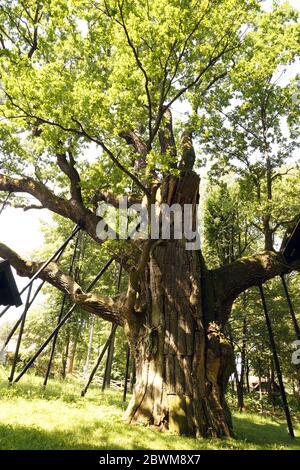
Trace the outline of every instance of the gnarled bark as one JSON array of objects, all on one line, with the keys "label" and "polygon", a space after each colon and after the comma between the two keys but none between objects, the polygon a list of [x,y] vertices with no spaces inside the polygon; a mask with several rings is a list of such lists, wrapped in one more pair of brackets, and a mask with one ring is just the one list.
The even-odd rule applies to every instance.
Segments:
[{"label": "gnarled bark", "polygon": [[149,299],[146,310],[143,314],[143,321],[137,323],[135,330],[131,327],[128,334],[136,362],[136,383],[133,397],[126,413],[128,421],[148,423],[166,428],[181,434],[207,436],[230,436],[232,432],[230,416],[224,398],[225,385],[232,370],[232,351],[229,343],[216,323],[211,322],[206,326],[206,312],[210,307],[202,293],[203,260],[197,251],[186,251],[183,243],[178,241],[168,241],[157,245],[153,250],[147,268],[147,295]]},{"label": "gnarled bark", "polygon": [[[133,396],[126,413],[127,419],[131,422],[139,422],[152,424],[160,428],[166,428],[181,434],[204,436],[232,436],[232,428],[230,416],[224,397],[225,387],[232,370],[233,359],[231,346],[217,320],[215,294],[211,288],[212,284],[208,283],[209,275],[199,250],[187,251],[185,245],[185,240],[160,240],[151,247],[144,271],[139,273],[139,280],[131,289],[137,289],[139,295],[135,297],[141,306],[137,314],[137,308],[128,307],[125,327],[136,362],[136,383]],[[199,177],[191,171],[186,171],[179,177],[167,177],[161,188],[161,201],[170,204],[191,204],[195,207],[198,201]]]}]

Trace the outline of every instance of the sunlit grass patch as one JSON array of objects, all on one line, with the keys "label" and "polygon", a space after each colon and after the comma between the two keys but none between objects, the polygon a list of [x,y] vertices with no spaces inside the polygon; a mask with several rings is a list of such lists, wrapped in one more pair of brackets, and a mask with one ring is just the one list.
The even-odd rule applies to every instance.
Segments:
[{"label": "sunlit grass patch", "polygon": [[153,429],[125,424],[122,419],[126,405],[122,401],[122,394],[114,390],[103,393],[95,385],[90,388],[85,398],[80,397],[81,383],[75,379],[69,379],[65,381],[51,380],[45,390],[42,385],[42,379],[31,375],[25,376],[20,383],[7,387],[7,372],[1,370],[0,396],[1,413],[0,424],[0,449],[7,449],[170,449],[194,450],[211,449],[300,449],[300,430],[297,426],[297,438],[293,441],[288,437],[285,422],[249,413],[234,413],[234,422],[236,439],[212,439],[206,440],[181,437],[167,433],[162,433]]}]

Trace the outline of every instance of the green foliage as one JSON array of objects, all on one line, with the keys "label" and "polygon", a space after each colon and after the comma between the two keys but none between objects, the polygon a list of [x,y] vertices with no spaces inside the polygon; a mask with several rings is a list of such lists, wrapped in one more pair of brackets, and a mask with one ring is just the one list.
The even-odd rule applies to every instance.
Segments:
[{"label": "green foliage", "polygon": [[[270,376],[272,368],[274,369],[272,362],[272,354],[260,296],[258,289],[251,289],[235,302],[233,307],[232,314],[230,321],[230,327],[234,343],[236,358],[240,358],[241,354],[244,335],[243,328],[243,319],[246,318],[246,359],[250,368],[250,374],[261,378],[265,380]],[[275,341],[286,389],[289,393],[294,394],[291,400],[292,407],[295,417],[299,412],[299,393],[295,389],[299,380],[299,369],[291,363],[291,358],[293,350],[292,344],[296,337],[287,302],[280,279],[277,278],[267,283],[264,288]],[[292,274],[286,278],[289,290],[297,316],[300,307],[299,300],[299,274]],[[282,411],[282,405],[279,398],[277,405]],[[275,382],[277,382],[276,371],[275,372]]]},{"label": "green foliage", "polygon": [[245,39],[245,48],[239,51],[234,66],[223,82],[222,87],[211,90],[204,100],[201,96],[194,96],[192,123],[198,138],[201,153],[209,157],[209,178],[213,185],[217,185],[219,181],[237,180],[240,187],[239,197],[242,201],[242,215],[247,211],[250,224],[258,230],[257,236],[267,236],[268,231],[276,244],[276,236],[281,236],[289,223],[293,224],[299,213],[298,199],[293,194],[293,188],[299,183],[299,160],[296,152],[299,145],[299,82],[297,74],[294,78],[289,78],[290,65],[294,64],[295,69],[300,50],[298,13],[286,3],[282,5],[275,5],[272,11],[257,15]]},{"label": "green foliage", "polygon": [[[230,65],[231,58],[240,45],[240,28],[246,23],[251,23],[260,3],[254,0],[190,1],[177,0],[167,1],[126,1],[121,3],[115,0],[93,2],[86,0],[40,2],[30,1],[23,2],[6,0],[1,10],[0,20],[2,44],[2,53],[0,57],[2,134],[6,131],[5,144],[16,157],[22,152],[27,163],[27,174],[38,173],[40,180],[57,183],[64,194],[65,180],[59,173],[53,155],[64,148],[71,148],[80,165],[83,185],[87,191],[109,181],[110,186],[128,187],[129,181],[101,151],[100,142],[104,142],[119,155],[118,159],[124,166],[133,170],[134,153],[119,136],[120,130],[135,129],[146,141],[157,133],[162,106],[183,97],[185,89],[192,89],[196,95],[207,87],[217,74],[221,76]],[[95,161],[87,166],[87,159],[81,155],[96,142]],[[16,164],[14,170],[19,174],[25,170]],[[158,170],[161,165],[161,155],[157,154]],[[159,149],[155,141],[154,148]]]},{"label": "green foliage", "polygon": [[251,221],[250,208],[242,196],[239,182],[230,184],[220,180],[220,184],[210,188],[205,201],[204,214],[204,243],[203,250],[210,267],[227,264],[242,256],[246,256],[249,252],[249,248],[254,248],[255,230],[251,225]]}]

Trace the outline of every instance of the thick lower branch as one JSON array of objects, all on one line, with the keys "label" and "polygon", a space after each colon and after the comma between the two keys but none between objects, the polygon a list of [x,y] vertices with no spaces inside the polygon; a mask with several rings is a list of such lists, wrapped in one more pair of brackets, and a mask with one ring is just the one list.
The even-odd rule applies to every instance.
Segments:
[{"label": "thick lower branch", "polygon": [[[42,271],[39,277],[52,285],[61,291],[68,294],[71,300],[87,312],[94,314],[108,321],[123,325],[122,307],[124,304],[124,295],[120,295],[115,298],[113,298],[92,293],[85,293],[79,284],[71,277],[63,272],[56,263],[52,262]],[[7,259],[16,270],[18,274],[23,277],[32,277],[42,265],[43,263],[25,260],[4,244],[0,243],[0,258]]]},{"label": "thick lower branch", "polygon": [[251,256],[242,258],[231,264],[223,266],[217,269],[211,271],[215,286],[219,296],[221,303],[230,305],[240,294],[249,288],[261,284],[274,277],[288,273],[294,270],[300,270],[300,263],[287,264],[282,254],[270,251],[266,251]]}]

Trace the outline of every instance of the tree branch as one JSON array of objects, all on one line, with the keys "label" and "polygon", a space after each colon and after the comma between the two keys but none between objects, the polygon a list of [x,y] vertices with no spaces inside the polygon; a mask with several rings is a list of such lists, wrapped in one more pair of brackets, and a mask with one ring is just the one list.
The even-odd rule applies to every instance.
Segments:
[{"label": "tree branch", "polygon": [[75,161],[72,153],[69,149],[68,153],[69,155],[69,161],[67,158],[67,153],[58,154],[56,155],[59,168],[67,175],[70,181],[71,191],[71,195],[72,199],[76,201],[83,206],[83,202],[82,197],[80,185],[80,177],[78,172],[75,166]]},{"label": "tree branch", "polygon": [[[97,209],[98,203],[102,202],[106,202],[106,203],[111,205],[116,208],[120,208],[120,200],[117,198],[111,193],[106,191],[96,191],[91,200],[92,203],[94,208]],[[136,204],[141,204],[141,199],[133,197],[128,197],[128,203],[129,205]]]},{"label": "tree branch", "polygon": [[[178,91],[176,94],[169,102],[166,106],[167,109],[185,93],[199,83],[206,72],[218,62],[224,55],[237,49],[240,45],[236,45],[228,48],[229,38],[225,44],[221,52],[214,56],[212,55],[208,61],[207,65],[202,68],[199,72],[198,75]],[[223,77],[224,72],[217,77],[213,77],[213,83],[215,83],[217,79]],[[215,51],[220,43],[223,38],[216,44]]]},{"label": "tree branch", "polygon": [[[107,296],[103,296],[93,293],[86,294],[79,284],[70,276],[61,271],[59,267],[56,263],[52,262],[41,273],[39,277],[52,285],[69,296],[72,301],[85,311],[99,316],[105,320],[122,325],[124,322],[122,314],[122,309],[124,305],[124,294],[120,295],[113,299]],[[32,277],[37,270],[41,267],[43,263],[25,260],[4,244],[0,243],[0,257],[9,261],[11,265],[15,268],[19,276],[26,277]]]},{"label": "tree branch", "polygon": [[149,78],[147,73],[139,57],[137,49],[134,45],[128,31],[125,21],[123,13],[123,3],[121,6],[118,0],[118,6],[121,18],[121,21],[117,21],[122,27],[124,31],[128,44],[132,51],[137,65],[144,77],[145,83],[145,90],[147,98],[149,119],[148,124],[149,137],[149,141],[151,141],[152,133],[152,103],[149,84]]},{"label": "tree branch", "polygon": [[[30,210],[43,209],[45,208],[41,205],[33,204],[26,204],[10,202],[8,202],[4,205],[7,207],[8,206],[17,209],[21,209],[25,212]],[[2,202],[4,201],[0,201],[0,205]]]},{"label": "tree branch", "polygon": [[282,254],[269,251],[265,251],[248,257],[242,258],[232,263],[213,270],[211,272],[216,291],[218,292],[220,304],[227,305],[231,305],[236,298],[243,292],[252,287],[257,286],[277,276],[300,270],[300,262],[296,262],[292,264],[287,264]]},{"label": "tree branch", "polygon": [[6,191],[14,193],[26,193],[31,195],[39,201],[43,207],[73,221],[81,227],[98,243],[100,243],[100,239],[96,236],[96,227],[101,218],[92,213],[90,210],[85,208],[76,201],[68,201],[56,195],[43,184],[29,177],[17,178],[11,177],[6,175],[0,174],[0,191]]},{"label": "tree branch", "polygon": [[148,150],[146,144],[138,134],[131,130],[126,130],[128,131],[121,131],[119,135],[121,138],[125,139],[126,143],[129,145],[133,146],[134,149],[137,154],[139,154],[140,158],[138,158],[135,162],[135,169],[139,170],[140,169],[145,167],[146,165],[146,159]]},{"label": "tree branch", "polygon": [[176,162],[177,152],[175,139],[173,129],[172,114],[170,109],[167,109],[164,114],[163,119],[163,125],[159,132],[159,139],[162,156],[163,155],[169,154],[174,160],[172,167],[176,167]]},{"label": "tree branch", "polygon": [[[14,107],[22,112],[26,116],[14,116],[14,118],[23,117],[21,118],[27,117],[33,119],[41,124],[45,124],[53,126],[58,128],[65,132],[74,134],[85,138],[92,142],[93,142],[100,146],[105,152],[117,167],[131,179],[132,179],[141,190],[149,197],[151,196],[150,192],[140,181],[137,176],[130,172],[118,159],[102,140],[91,135],[86,131],[81,123],[77,119],[73,118],[72,119],[79,128],[67,127],[57,122],[47,119],[40,117],[33,113],[28,111],[16,103],[15,102],[12,96],[11,96],[4,90],[6,96]],[[6,119],[10,119],[10,117],[6,115]]]},{"label": "tree branch", "polygon": [[[262,139],[259,137],[260,136],[250,129],[246,128],[241,122],[236,119],[233,119],[235,124],[242,128],[245,132],[253,136],[256,140],[262,144]],[[219,108],[216,108],[220,113],[228,119],[230,119],[228,115],[224,111]]]}]

